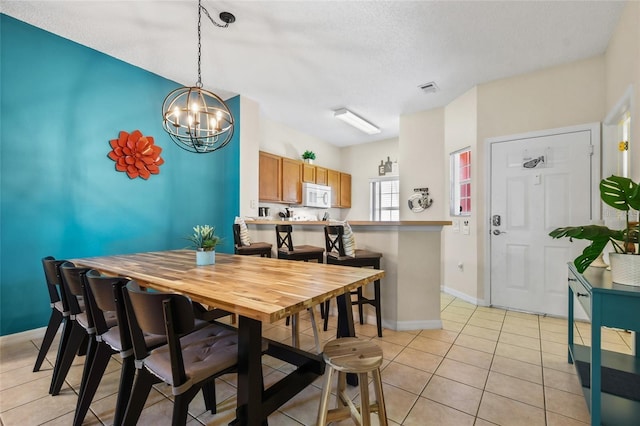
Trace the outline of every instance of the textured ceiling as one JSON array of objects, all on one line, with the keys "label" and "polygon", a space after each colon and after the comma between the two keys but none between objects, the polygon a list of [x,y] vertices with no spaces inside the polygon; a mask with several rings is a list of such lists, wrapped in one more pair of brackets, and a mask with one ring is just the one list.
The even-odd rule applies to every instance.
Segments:
[{"label": "textured ceiling", "polygon": [[[224,10],[233,13],[238,20],[227,29],[217,28],[202,15],[202,80],[205,87],[225,97],[240,94],[258,102],[262,113],[268,118],[338,146],[343,146],[397,137],[400,115],[443,106],[476,85],[604,53],[625,2],[609,1],[299,1],[202,1],[214,19]],[[2,1],[1,12],[185,85],[193,85],[197,79],[197,1],[132,0],[38,1]],[[334,110],[345,106],[380,127],[383,133],[369,136],[332,117]],[[439,92],[424,94],[417,86],[431,81],[437,82]]]}]

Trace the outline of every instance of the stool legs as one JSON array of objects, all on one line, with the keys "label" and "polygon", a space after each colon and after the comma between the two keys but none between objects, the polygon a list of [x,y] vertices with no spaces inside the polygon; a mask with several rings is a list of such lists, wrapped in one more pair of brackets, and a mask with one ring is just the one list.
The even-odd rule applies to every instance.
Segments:
[{"label": "stool legs", "polygon": [[381,426],[387,426],[387,419],[386,408],[384,400],[380,370],[377,369],[372,372],[373,378],[374,388],[376,396],[377,405],[379,422]]},{"label": "stool legs", "polygon": [[331,382],[335,368],[329,367],[326,371],[317,420],[316,426],[324,426],[331,422],[348,418],[352,418],[357,424],[364,426],[371,426],[370,416],[372,412],[377,412],[380,426],[384,426],[388,425],[382,387],[380,370],[377,368],[372,370],[374,389],[377,401],[373,404],[370,403],[368,378],[368,372],[358,373],[360,388],[360,407],[356,407],[346,393],[346,372],[338,372],[338,382],[336,396],[336,408],[329,410],[328,405],[331,394]]},{"label": "stool legs", "polygon": [[331,382],[334,370],[333,368],[328,368],[325,373],[325,377],[318,414],[316,426],[323,426],[327,424],[328,404],[331,392]]}]

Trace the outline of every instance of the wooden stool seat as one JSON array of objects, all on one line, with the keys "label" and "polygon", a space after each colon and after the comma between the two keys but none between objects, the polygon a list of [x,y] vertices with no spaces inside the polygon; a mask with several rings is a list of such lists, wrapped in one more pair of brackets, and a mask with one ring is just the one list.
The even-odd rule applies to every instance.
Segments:
[{"label": "wooden stool seat", "polygon": [[277,249],[277,254],[279,259],[302,261],[316,260],[319,263],[323,263],[324,259],[324,248],[322,247],[307,245],[294,245],[292,241],[292,225],[276,225]]},{"label": "wooden stool seat", "polygon": [[[328,423],[344,419],[351,418],[359,425],[370,425],[370,413],[377,411],[380,425],[387,425],[386,410],[384,401],[380,370],[383,358],[382,350],[374,342],[353,337],[348,337],[334,340],[326,344],[324,348],[323,356],[328,368],[325,374],[325,380],[317,420],[317,426],[324,426]],[[359,375],[359,379],[361,406],[357,407],[350,399],[346,393],[346,373],[354,373]],[[337,407],[329,411],[328,403],[331,393],[331,382],[334,371],[338,371]],[[368,372],[372,372],[376,400],[373,404],[369,401]]]},{"label": "wooden stool seat", "polygon": [[249,245],[243,245],[240,235],[241,231],[241,225],[236,223],[237,224],[233,224],[234,242],[234,253],[240,255],[258,255],[261,257],[265,257],[272,258],[272,244],[264,242],[254,242]]}]

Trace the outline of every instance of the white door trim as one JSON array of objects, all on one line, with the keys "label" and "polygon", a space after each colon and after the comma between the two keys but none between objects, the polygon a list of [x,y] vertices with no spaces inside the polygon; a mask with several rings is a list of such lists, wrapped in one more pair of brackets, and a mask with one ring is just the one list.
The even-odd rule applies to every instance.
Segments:
[{"label": "white door trim", "polygon": [[[491,240],[489,231],[490,227],[491,205],[491,174],[492,170],[491,157],[491,152],[492,144],[511,140],[542,137],[557,134],[587,131],[591,132],[594,151],[591,163],[597,166],[592,169],[591,182],[591,207],[593,220],[599,220],[601,217],[601,205],[598,186],[601,179],[601,124],[597,122],[578,125],[504,136],[487,138],[484,143],[484,153],[487,167],[485,167],[484,176],[485,187],[484,208],[485,228],[487,231],[484,236],[484,264],[487,265],[490,260],[491,250],[490,244]],[[484,299],[487,306],[491,306],[491,268],[484,266]]]}]

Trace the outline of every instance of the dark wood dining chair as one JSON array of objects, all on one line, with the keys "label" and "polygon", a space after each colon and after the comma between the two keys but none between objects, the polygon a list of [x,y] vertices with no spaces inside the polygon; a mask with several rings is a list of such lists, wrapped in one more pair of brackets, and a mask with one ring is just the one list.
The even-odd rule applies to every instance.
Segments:
[{"label": "dark wood dining chair", "polygon": [[[94,270],[90,270],[85,275],[86,280],[85,291],[85,300],[92,315],[95,328],[95,347],[85,361],[85,368],[81,385],[83,391],[79,394],[74,419],[74,426],[78,426],[82,424],[94,397],[112,355],[119,353],[122,364],[113,424],[121,426],[129,398],[134,378],[135,369],[133,351],[123,298],[124,287],[128,282],[128,278],[104,276]],[[156,347],[166,343],[165,335],[144,335],[145,342],[148,347]],[[115,314],[116,322],[112,327],[105,319]]]},{"label": "dark wood dining chair", "polygon": [[61,285],[58,269],[59,265],[65,262],[62,260],[56,260],[53,256],[48,256],[41,259],[43,267],[46,285],[50,303],[51,313],[44,337],[41,345],[33,368],[33,372],[39,371],[46,356],[51,346],[57,332],[61,325],[69,315],[64,309],[59,289]]},{"label": "dark wood dining chair", "polygon": [[[380,269],[380,260],[382,257],[382,253],[359,249],[354,249],[354,256],[346,256],[344,241],[344,225],[329,225],[324,227],[326,251],[326,263],[346,266],[359,267],[371,267],[375,269]],[[367,304],[373,306],[375,310],[378,337],[382,337],[381,311],[380,302],[380,280],[374,281],[374,298],[368,298],[364,296],[362,286],[350,293],[356,298],[351,301],[358,306],[359,319],[360,324],[364,324],[364,318],[363,305]],[[329,300],[325,302],[324,330],[327,331],[330,304]]]},{"label": "dark wood dining chair", "polygon": [[252,242],[248,245],[243,245],[241,237],[241,224],[233,224],[234,246],[234,253],[240,255],[260,255],[260,257],[265,257],[272,258],[272,244],[264,242]]},{"label": "dark wood dining chair", "polygon": [[[84,276],[90,268],[76,267],[72,262],[64,262],[59,268],[62,280],[62,296],[64,303],[69,309],[70,316],[62,337],[65,349],[61,352],[56,360],[55,374],[52,379],[51,394],[55,396],[59,393],[69,371],[76,354],[80,354],[82,348],[86,346],[86,359],[92,359],[95,348],[95,330],[93,317],[87,308],[83,290]],[[115,313],[107,318],[108,325],[112,326],[116,324]],[[83,382],[81,381],[79,394],[83,393]]]},{"label": "dark wood dining chair", "polygon": [[[216,377],[235,370],[238,357],[238,343],[236,330],[215,322],[197,330],[193,305],[188,297],[178,294],[142,291],[135,281],[128,281],[124,295],[126,313],[129,323],[137,371],[123,422],[126,425],[137,423],[145,403],[153,384],[164,382],[172,387],[174,398],[173,412],[171,424],[180,426],[186,423],[189,404],[200,389],[204,391],[205,401],[214,399],[214,407],[207,404],[207,408],[215,412],[215,390],[212,386]],[[144,334],[161,335],[166,338],[168,344],[152,349],[148,347]]]}]

